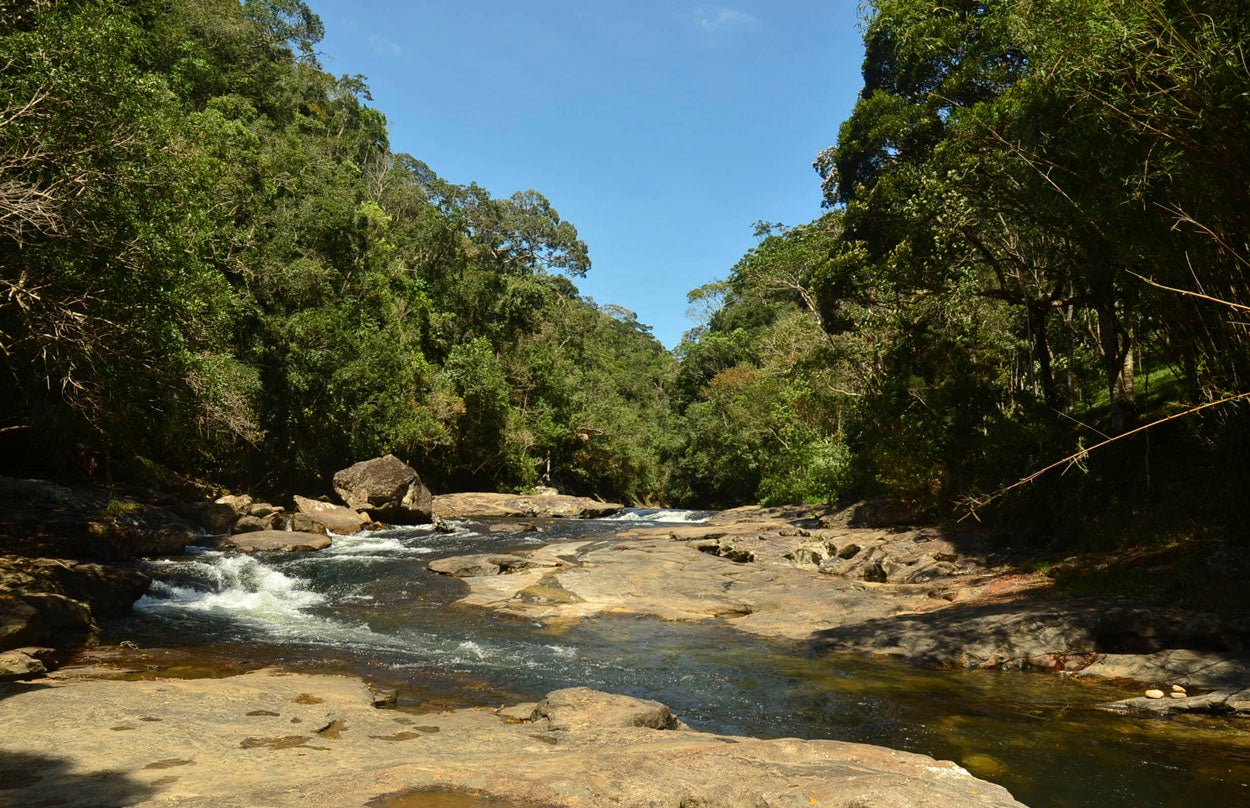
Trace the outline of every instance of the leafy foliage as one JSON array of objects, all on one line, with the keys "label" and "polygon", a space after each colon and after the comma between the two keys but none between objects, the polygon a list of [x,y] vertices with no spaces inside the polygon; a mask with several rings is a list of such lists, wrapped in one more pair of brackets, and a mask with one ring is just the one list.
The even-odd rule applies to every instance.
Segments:
[{"label": "leafy foliage", "polygon": [[123,473],[134,454],[226,481],[273,487],[323,481],[328,472],[364,457],[393,451],[421,467],[434,485],[523,487],[544,480],[603,495],[654,499],[663,488],[657,422],[667,417],[666,377],[672,362],[646,329],[581,297],[566,276],[583,276],[590,266],[586,245],[543,195],[533,190],[495,199],[482,187],[447,184],[418,159],[390,152],[385,117],[371,106],[362,76],[331,76],[316,61],[323,23],[302,0],[192,0],[184,3],[5,0],[0,9],[0,369],[12,388],[0,425],[29,427],[50,458],[95,474]]}]

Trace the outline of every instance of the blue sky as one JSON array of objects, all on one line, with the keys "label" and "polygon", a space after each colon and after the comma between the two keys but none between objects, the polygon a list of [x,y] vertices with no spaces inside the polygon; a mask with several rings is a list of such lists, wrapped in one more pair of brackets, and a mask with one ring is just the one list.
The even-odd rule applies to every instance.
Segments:
[{"label": "blue sky", "polygon": [[527,3],[486,0],[378,1],[308,0],[328,29],[319,50],[328,71],[366,75],[377,107],[389,118],[392,149],[413,154],[453,183],[477,182],[499,197],[532,187],[545,194],[588,244],[593,267],[577,284],[585,295],[631,309],[670,348],[693,323],[685,317],[687,291],[726,274],[753,242],[752,225],[757,219],[798,225],[820,214],[819,180],[810,164],[820,150],[834,143],[840,122],[849,114],[859,86],[862,56],[856,0],[780,0],[719,5],[655,0],[531,0]]}]

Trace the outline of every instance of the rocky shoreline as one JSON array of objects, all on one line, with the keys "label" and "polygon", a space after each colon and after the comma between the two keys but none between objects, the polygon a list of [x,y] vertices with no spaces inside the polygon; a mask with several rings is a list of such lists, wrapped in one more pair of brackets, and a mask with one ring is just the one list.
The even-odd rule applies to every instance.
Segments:
[{"label": "rocky shoreline", "polygon": [[1062,597],[1044,574],[1022,574],[995,557],[986,539],[973,535],[949,536],[931,528],[853,526],[853,511],[822,520],[803,509],[750,509],[723,512],[702,525],[634,529],[609,540],[553,544],[520,554],[453,557],[430,563],[431,570],[462,578],[470,589],[460,603],[526,619],[557,624],[605,614],[649,615],[668,620],[721,620],[744,632],[808,644],[813,651],[886,656],[935,667],[1043,670],[1140,682],[1146,687],[1184,686],[1185,698],[1126,700],[1109,708],[1148,714],[1179,712],[1250,715],[1250,660],[1242,652],[1250,627],[1212,614],[1149,608],[1125,600]]},{"label": "rocky shoreline", "polygon": [[[14,554],[0,556],[0,679],[28,681],[0,684],[0,718],[11,731],[3,748],[5,795],[26,804],[55,797],[65,805],[96,805],[102,797],[124,805],[295,805],[310,788],[350,805],[419,788],[488,795],[522,805],[672,804],[690,805],[791,804],[805,795],[830,805],[1018,805],[1008,793],[948,763],[876,747],[821,741],[764,741],[691,732],[661,705],[577,689],[552,693],[543,703],[441,714],[428,726],[378,707],[359,680],[266,670],[214,680],[107,681],[91,670],[52,672],[74,648],[93,641],[101,619],[124,614],[149,584],[134,559],[177,554],[197,533],[218,532],[221,546],[240,551],[312,551],[331,545],[334,535],[376,525],[374,512],[403,521],[542,519],[615,513],[621,506],[544,492],[531,496],[489,494],[423,495],[394,463],[381,458],[392,479],[385,495],[339,493],[348,505],[296,497],[290,510],[239,496],[168,507],[98,491],[0,477],[0,547]],[[1103,705],[1108,711],[1149,716],[1177,713],[1250,716],[1250,661],[1243,652],[1250,627],[1217,615],[1142,607],[1128,600],[1064,598],[1045,575],[1018,572],[985,537],[909,527],[861,509],[829,514],[806,508],[743,508],[718,514],[705,523],[639,528],[514,553],[451,557],[429,563],[432,570],[464,580],[463,605],[557,627],[599,615],[632,614],[677,621],[719,620],[742,632],[806,645],[812,652],[880,655],[936,667],[1033,669],[1137,682],[1150,693]],[[85,727],[80,716],[100,709],[109,716]],[[499,521],[513,532],[532,526]]]},{"label": "rocky shoreline", "polygon": [[620,512],[622,505],[546,492],[531,496],[476,493],[433,496],[416,471],[392,455],[358,463],[335,474],[331,484],[342,504],[295,495],[285,507],[242,494],[189,502],[152,492],[141,494],[35,480],[0,477],[0,680],[36,677],[56,668],[72,649],[92,641],[99,631],[98,620],[125,614],[151,582],[135,565],[137,559],[178,556],[192,541],[211,541],[224,549],[242,552],[301,552],[330,548],[334,536],[392,524],[423,524],[454,518],[508,515],[539,517],[583,518]]},{"label": "rocky shoreline", "polygon": [[775,806],[804,805],[909,808],[943,805],[996,808],[1021,806],[1004,788],[976,778],[957,765],[921,755],[838,741],[762,740],[691,731],[660,703],[576,688],[552,692],[540,703],[417,714],[377,708],[373,694],[357,679],[262,670],[230,678],[126,682],[55,677],[37,683],[0,685],[0,721],[6,728],[0,774],[5,796],[18,805],[53,804],[70,808],[104,805],[237,807],[306,805],[313,794],[318,804],[356,806],[385,804],[385,798],[429,792],[485,796],[512,806]]}]

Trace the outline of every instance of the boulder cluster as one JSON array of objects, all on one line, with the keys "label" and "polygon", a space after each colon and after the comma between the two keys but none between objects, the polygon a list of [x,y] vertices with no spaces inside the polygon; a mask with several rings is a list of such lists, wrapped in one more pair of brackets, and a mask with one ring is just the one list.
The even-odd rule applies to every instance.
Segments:
[{"label": "boulder cluster", "polygon": [[[336,473],[332,480],[333,490],[343,504],[295,495],[289,509],[243,495],[227,495],[210,502],[195,503],[185,507],[188,516],[198,522],[211,535],[227,537],[222,543],[241,550],[314,549],[327,543],[309,537],[353,533],[378,524],[426,524],[433,520],[432,496],[416,470],[393,455],[389,455],[357,463]],[[302,534],[296,537],[267,535],[274,532]]]}]

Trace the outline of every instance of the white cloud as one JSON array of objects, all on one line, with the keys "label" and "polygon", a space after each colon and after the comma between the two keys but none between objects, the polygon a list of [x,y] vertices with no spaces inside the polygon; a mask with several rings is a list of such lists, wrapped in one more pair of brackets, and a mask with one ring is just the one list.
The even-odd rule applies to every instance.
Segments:
[{"label": "white cloud", "polygon": [[753,26],[759,24],[759,19],[743,11],[725,7],[708,8],[704,7],[695,10],[693,14],[696,25],[705,31],[712,32]]},{"label": "white cloud", "polygon": [[391,56],[397,56],[403,53],[403,48],[398,44],[377,34],[368,36],[368,42],[376,54]]}]

